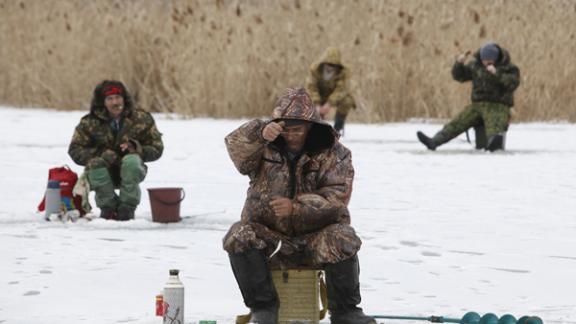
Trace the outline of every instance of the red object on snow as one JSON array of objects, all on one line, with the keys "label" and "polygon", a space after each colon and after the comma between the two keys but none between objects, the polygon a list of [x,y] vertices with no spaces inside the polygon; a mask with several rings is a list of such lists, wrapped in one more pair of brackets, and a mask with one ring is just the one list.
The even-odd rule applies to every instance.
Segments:
[{"label": "red object on snow", "polygon": [[[55,181],[59,181],[60,185],[61,197],[64,198],[66,197],[73,201],[75,209],[79,211],[82,216],[86,213],[82,208],[82,196],[73,196],[73,189],[78,179],[78,175],[73,171],[66,165],[60,167],[50,168],[48,176],[48,181],[54,180]],[[41,202],[38,206],[38,211],[45,211],[45,196]]]},{"label": "red object on snow", "polygon": [[164,307],[163,296],[164,295],[160,294],[156,296],[156,316],[163,316],[164,314]]}]

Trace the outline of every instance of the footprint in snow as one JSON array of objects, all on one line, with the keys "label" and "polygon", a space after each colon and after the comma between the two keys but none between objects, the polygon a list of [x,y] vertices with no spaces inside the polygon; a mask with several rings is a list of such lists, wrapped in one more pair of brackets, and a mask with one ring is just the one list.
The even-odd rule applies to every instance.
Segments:
[{"label": "footprint in snow", "polygon": [[405,246],[412,247],[416,247],[420,245],[418,242],[410,241],[400,241],[400,244]]},{"label": "footprint in snow", "polygon": [[125,241],[124,239],[112,238],[99,238],[97,239],[106,241],[115,242],[121,242]]},{"label": "footprint in snow", "polygon": [[420,253],[424,256],[434,257],[438,257],[443,256],[439,253],[427,251],[423,251],[425,252]]}]

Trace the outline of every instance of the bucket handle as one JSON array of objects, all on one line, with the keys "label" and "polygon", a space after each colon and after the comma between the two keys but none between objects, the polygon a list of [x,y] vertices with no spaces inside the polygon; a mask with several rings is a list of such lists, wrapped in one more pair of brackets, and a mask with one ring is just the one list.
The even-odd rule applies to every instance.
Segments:
[{"label": "bucket handle", "polygon": [[175,205],[179,204],[184,200],[185,196],[185,192],[183,188],[181,188],[182,196],[178,201],[174,202],[167,202],[154,196],[155,195],[151,195],[153,199],[154,199],[160,202],[165,205]]}]

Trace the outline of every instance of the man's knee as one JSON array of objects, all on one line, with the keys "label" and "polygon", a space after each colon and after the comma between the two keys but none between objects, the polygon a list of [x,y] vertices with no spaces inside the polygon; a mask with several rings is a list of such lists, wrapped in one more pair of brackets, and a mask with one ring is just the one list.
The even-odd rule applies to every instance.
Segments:
[{"label": "man's knee", "polygon": [[351,110],[356,108],[356,104],[354,98],[349,94],[342,99],[342,100],[338,102],[336,106],[337,110],[337,112],[344,116],[346,116],[349,112]]},{"label": "man's knee", "polygon": [[104,159],[100,157],[96,157],[89,160],[86,166],[87,166],[87,169],[90,170],[101,168],[107,168],[109,165]]},{"label": "man's knee", "polygon": [[143,163],[139,155],[135,154],[128,154],[122,158],[121,167],[120,169],[122,181],[141,182],[146,174],[146,168]]}]

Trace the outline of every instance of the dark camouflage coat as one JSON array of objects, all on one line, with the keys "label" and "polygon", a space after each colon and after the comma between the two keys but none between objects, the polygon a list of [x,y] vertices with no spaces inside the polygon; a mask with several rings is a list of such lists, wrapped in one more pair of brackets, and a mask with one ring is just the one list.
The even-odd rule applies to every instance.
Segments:
[{"label": "dark camouflage coat", "polygon": [[[306,89],[311,98],[314,105],[321,105],[327,102],[333,107],[336,107],[342,114],[347,114],[350,109],[355,109],[355,102],[347,87],[347,83],[349,78],[350,73],[349,69],[342,64],[340,51],[336,48],[327,48],[319,60],[310,66],[310,73],[306,82]],[[333,78],[327,81],[322,78],[322,64],[332,64],[340,67],[339,73]]]},{"label": "dark camouflage coat", "polygon": [[518,67],[511,63],[510,54],[505,50],[500,47],[500,56],[495,65],[498,72],[494,75],[487,71],[480,58],[480,49],[474,54],[474,60],[467,64],[456,62],[453,66],[452,71],[452,75],[455,80],[461,82],[472,81],[472,91],[471,98],[472,102],[487,102],[500,103],[510,107],[514,105],[513,93],[519,85],[520,81],[520,73]]},{"label": "dark camouflage coat", "polygon": [[[277,102],[271,121],[282,119],[298,119],[313,122],[302,155],[295,162],[291,162],[286,152],[283,138],[279,136],[274,142],[268,143],[262,138],[262,131],[267,122],[260,120],[250,121],[228,135],[225,140],[230,157],[240,173],[249,176],[250,184],[240,222],[234,224],[226,235],[223,241],[224,249],[231,253],[240,253],[252,248],[265,249],[270,254],[281,239],[283,243],[279,259],[286,265],[318,265],[342,261],[352,256],[359,250],[361,242],[350,225],[350,214],[347,206],[351,195],[354,172],[351,161],[351,152],[339,142],[332,127],[321,120],[304,89],[289,89]],[[269,205],[270,200],[277,196],[291,198],[293,203],[293,215],[287,220],[277,218]]]},{"label": "dark camouflage coat", "polygon": [[130,141],[136,146],[136,151],[144,162],[153,161],[159,159],[163,151],[163,144],[160,133],[151,114],[133,107],[132,100],[128,95],[124,95],[124,110],[121,116],[121,126],[118,132],[113,129],[104,102],[104,98],[98,86],[95,90],[89,114],[85,115],[75,129],[68,151],[70,156],[75,163],[86,166],[91,159],[99,157],[108,149],[115,151],[119,158],[125,154],[120,149],[120,144]]}]

